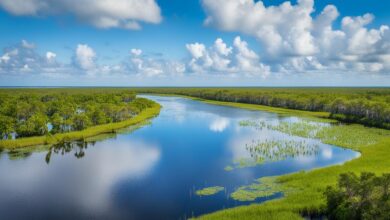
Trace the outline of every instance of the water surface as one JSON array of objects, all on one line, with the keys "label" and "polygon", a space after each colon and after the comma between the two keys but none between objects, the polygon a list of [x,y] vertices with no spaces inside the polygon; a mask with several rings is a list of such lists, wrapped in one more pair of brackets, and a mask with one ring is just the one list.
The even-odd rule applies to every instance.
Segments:
[{"label": "water surface", "polygon": [[[249,126],[240,126],[239,122],[243,120],[263,121],[269,124],[277,124],[283,121],[300,121],[294,117],[281,117],[276,114],[212,105],[182,98],[170,97],[146,96],[160,103],[163,107],[159,116],[153,119],[150,124],[131,132],[120,133],[92,143],[73,143],[66,146],[58,146],[49,150],[45,147],[36,152],[22,152],[10,154],[6,152],[0,153],[0,219],[143,219],[147,220],[160,219],[183,219],[221,209],[249,203],[235,201],[228,196],[239,186],[251,183],[259,177],[282,174],[321,167],[344,162],[358,156],[356,152],[325,144],[317,140],[291,136],[271,129],[256,129]],[[246,146],[254,141],[279,140],[301,141],[318,146],[314,153],[285,158],[281,160],[269,161],[257,166],[238,168],[228,172],[224,170],[227,166],[250,156]],[[199,197],[193,192],[208,186],[223,186],[226,190],[215,195],[207,197]],[[256,203],[281,196],[277,194],[271,197],[258,199]]]}]

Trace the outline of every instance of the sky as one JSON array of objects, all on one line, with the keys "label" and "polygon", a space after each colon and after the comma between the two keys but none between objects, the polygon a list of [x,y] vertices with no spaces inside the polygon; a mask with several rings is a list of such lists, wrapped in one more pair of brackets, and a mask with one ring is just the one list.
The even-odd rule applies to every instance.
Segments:
[{"label": "sky", "polygon": [[389,0],[265,0],[261,1],[247,0],[57,0],[0,0],[0,86],[390,86],[390,4]]}]

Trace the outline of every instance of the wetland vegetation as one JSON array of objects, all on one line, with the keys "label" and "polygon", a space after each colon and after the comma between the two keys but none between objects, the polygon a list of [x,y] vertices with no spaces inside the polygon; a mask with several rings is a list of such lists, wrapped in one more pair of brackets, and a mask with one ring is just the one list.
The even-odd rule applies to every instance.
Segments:
[{"label": "wetland vegetation", "polygon": [[208,196],[213,195],[225,190],[225,188],[220,186],[215,186],[211,187],[207,187],[196,191],[195,194],[199,196]]}]

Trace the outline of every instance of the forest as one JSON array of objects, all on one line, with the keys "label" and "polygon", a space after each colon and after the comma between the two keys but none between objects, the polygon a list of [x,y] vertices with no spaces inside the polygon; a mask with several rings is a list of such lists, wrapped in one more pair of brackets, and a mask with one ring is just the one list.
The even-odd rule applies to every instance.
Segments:
[{"label": "forest", "polygon": [[1,139],[11,139],[15,138],[37,136],[83,130],[89,127],[104,124],[123,121],[135,116],[145,109],[153,105],[152,101],[142,98],[136,98],[136,94],[133,91],[120,89],[6,89],[0,90],[0,133]]},{"label": "forest", "polygon": [[369,126],[390,129],[390,88],[307,88],[309,87],[301,88],[295,88],[138,88],[134,91],[146,93],[174,94],[194,97],[211,100],[229,102],[245,103],[262,105],[300,110],[330,112],[330,118],[349,123],[357,123]]}]

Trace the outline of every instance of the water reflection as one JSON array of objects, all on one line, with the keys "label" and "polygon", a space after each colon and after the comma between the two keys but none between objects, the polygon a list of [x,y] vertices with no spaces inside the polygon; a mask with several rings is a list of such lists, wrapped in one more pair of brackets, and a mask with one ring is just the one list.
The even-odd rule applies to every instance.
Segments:
[{"label": "water reflection", "polygon": [[222,117],[218,117],[212,121],[209,127],[210,130],[214,132],[222,132],[229,126],[230,122],[230,120],[226,118]]},{"label": "water reflection", "polygon": [[[79,159],[85,156],[85,151],[88,147],[89,143],[87,142],[81,141],[78,141],[74,142],[64,142],[56,144],[50,147],[45,157],[45,161],[49,165],[52,154],[59,154],[63,155],[71,152],[75,150],[74,155],[77,159]],[[89,144],[94,145],[94,141]]]},{"label": "water reflection", "polygon": [[[114,212],[114,207],[112,201],[112,189],[118,181],[128,178],[138,179],[148,175],[159,160],[161,155],[159,146],[154,143],[149,143],[142,140],[134,140],[118,144],[108,139],[103,147],[100,142],[96,148],[87,148],[88,144],[83,142],[75,143],[66,143],[51,147],[48,153],[37,153],[15,163],[8,161],[0,160],[0,173],[4,178],[0,178],[0,212],[3,217],[6,212],[13,218],[42,218],[46,213],[37,213],[36,210],[44,210],[49,209],[55,214],[55,218],[74,218],[100,216],[104,216],[110,213],[109,217],[118,218]],[[23,208],[23,212],[10,213],[3,207],[21,207],[17,205],[24,204],[27,197],[34,200],[28,201],[30,205]],[[42,155],[50,162],[50,166],[42,164]],[[88,149],[88,156],[82,153]],[[83,156],[82,160],[73,160]]]}]

